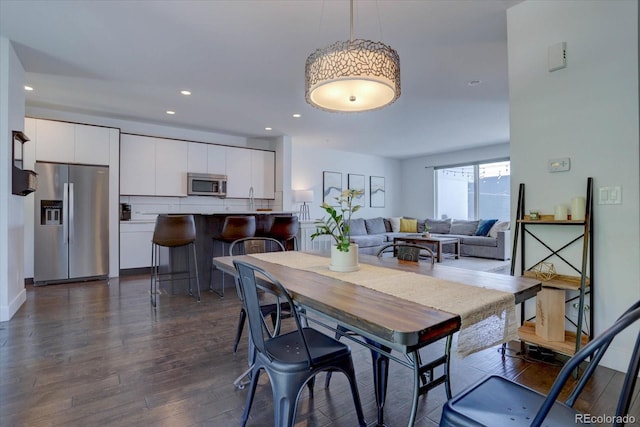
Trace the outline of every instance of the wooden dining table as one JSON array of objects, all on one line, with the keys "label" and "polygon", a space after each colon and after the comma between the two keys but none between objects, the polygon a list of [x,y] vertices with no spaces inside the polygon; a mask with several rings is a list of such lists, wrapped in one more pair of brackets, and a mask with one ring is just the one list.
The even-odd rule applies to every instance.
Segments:
[{"label": "wooden dining table", "polygon": [[[391,359],[413,370],[413,395],[409,425],[414,424],[417,411],[418,397],[434,386],[446,382],[447,394],[450,394],[449,379],[449,364],[451,336],[461,328],[461,316],[455,312],[442,310],[350,282],[348,273],[335,277],[270,261],[262,255],[229,256],[212,258],[214,266],[224,272],[234,276],[237,274],[233,264],[236,259],[253,264],[267,271],[286,288],[294,302],[304,308],[309,319],[325,327],[336,330],[335,324],[352,331],[366,339],[367,341],[353,340],[370,348],[374,357],[383,354],[383,360]],[[395,258],[381,258],[361,254],[358,259],[361,264],[412,273],[450,282],[513,294],[515,305],[533,297],[541,288],[541,282],[536,279],[469,270],[436,264],[402,261]],[[444,366],[445,374],[437,380],[431,377],[431,384],[425,384],[425,369],[421,371],[419,349],[444,338],[447,338],[446,353],[438,363]],[[379,377],[375,385],[376,399],[378,406],[378,425],[384,425],[383,414],[386,386]],[[318,257],[317,262],[329,264],[328,257],[317,254],[303,254],[306,260],[312,256]],[[301,257],[300,252],[280,253],[279,257]],[[402,357],[392,354],[392,350],[398,352]],[[315,313],[319,316],[308,316]]]}]

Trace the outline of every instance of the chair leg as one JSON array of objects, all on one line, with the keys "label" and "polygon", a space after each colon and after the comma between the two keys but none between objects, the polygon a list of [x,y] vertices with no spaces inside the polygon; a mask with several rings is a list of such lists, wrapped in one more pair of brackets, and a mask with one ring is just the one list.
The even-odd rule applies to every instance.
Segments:
[{"label": "chair leg", "polygon": [[344,373],[347,377],[349,381],[359,426],[362,427],[366,427],[366,423],[363,412],[360,398],[355,375],[355,371],[352,359],[350,357],[346,365]]},{"label": "chair leg", "polygon": [[259,376],[261,368],[257,368],[257,370],[254,366],[254,370],[252,372],[251,379],[243,413],[241,424],[242,427],[245,427],[247,422],[254,397],[257,386]]},{"label": "chair leg", "polygon": [[[194,266],[196,278],[197,303],[201,301],[200,287],[199,276],[197,261],[196,250],[195,243],[191,244],[193,252]],[[189,278],[189,284],[191,284],[191,280]],[[191,274],[190,277],[191,279]]]},{"label": "chair leg", "polygon": [[237,348],[241,337],[245,322],[246,318],[246,312],[244,308],[245,307],[242,307],[240,312],[237,329],[234,344],[233,352],[235,353],[237,352]]},{"label": "chair leg", "polygon": [[[340,332],[347,332],[347,329],[340,325],[338,325],[334,338],[339,341],[342,335]],[[327,371],[325,379],[325,388],[329,387],[332,374],[332,371]]]},{"label": "chair leg", "polygon": [[152,306],[156,309],[156,301],[154,287],[157,289],[157,279],[156,256],[156,247],[155,243],[152,243],[151,258],[151,264],[150,287],[150,297]]}]

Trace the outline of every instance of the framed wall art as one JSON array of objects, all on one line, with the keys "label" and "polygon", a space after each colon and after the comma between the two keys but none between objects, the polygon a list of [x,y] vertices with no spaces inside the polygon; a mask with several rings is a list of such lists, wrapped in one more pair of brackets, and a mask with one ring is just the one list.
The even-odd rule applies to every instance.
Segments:
[{"label": "framed wall art", "polygon": [[370,207],[385,207],[385,178],[376,176],[370,176]]},{"label": "framed wall art", "polygon": [[336,198],[340,197],[342,190],[342,173],[338,172],[333,172],[323,171],[323,202],[333,206],[337,204]]},{"label": "framed wall art", "polygon": [[365,198],[364,194],[365,186],[365,176],[357,174],[348,174],[348,189],[352,189],[361,191],[362,195],[356,198],[354,198],[353,202],[355,205],[359,205],[364,206],[365,204]]}]

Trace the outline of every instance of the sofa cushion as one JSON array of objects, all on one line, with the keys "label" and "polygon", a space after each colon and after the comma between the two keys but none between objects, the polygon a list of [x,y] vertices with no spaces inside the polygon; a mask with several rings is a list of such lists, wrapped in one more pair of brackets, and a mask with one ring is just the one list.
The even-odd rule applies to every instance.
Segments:
[{"label": "sofa cushion", "polygon": [[414,219],[401,218],[400,221],[400,232],[410,232],[417,233],[417,221],[418,220]]},{"label": "sofa cushion", "polygon": [[357,219],[352,219],[348,222],[349,226],[349,231],[351,236],[366,235],[367,235],[367,230],[365,224],[365,220],[362,218],[355,218]]},{"label": "sofa cushion", "polygon": [[391,224],[392,232],[399,232],[400,230],[400,221],[401,217],[390,217],[389,220]]},{"label": "sofa cushion", "polygon": [[413,217],[408,217],[404,216],[403,218],[406,219],[413,220],[415,219],[417,224],[417,228],[415,232],[419,233],[423,233],[425,232],[425,228],[426,220],[422,219],[418,219]]},{"label": "sofa cushion", "polygon": [[478,225],[477,229],[475,233],[476,236],[487,236],[490,230],[497,221],[497,219],[481,220],[483,219],[481,219]]},{"label": "sofa cushion", "polygon": [[385,234],[379,235],[364,235],[350,236],[350,242],[358,244],[359,248],[364,248],[382,246],[385,242]]},{"label": "sofa cushion", "polygon": [[376,234],[383,234],[387,231],[385,227],[384,219],[381,217],[376,217],[378,218],[365,219],[365,224],[366,230],[369,235]]},{"label": "sofa cushion", "polygon": [[497,238],[497,235],[498,231],[504,231],[508,230],[510,225],[509,221],[498,221],[493,225],[488,234],[489,237]]},{"label": "sofa cushion", "polygon": [[497,247],[497,240],[498,239],[484,236],[459,236],[461,244],[466,245],[484,246],[493,247]]},{"label": "sofa cushion", "polygon": [[454,219],[451,224],[451,227],[449,233],[451,234],[466,235],[471,236],[475,235],[478,225],[479,221],[475,220],[456,220]]},{"label": "sofa cushion", "polygon": [[450,231],[451,223],[450,219],[439,220],[426,218],[426,225],[430,227],[429,232],[439,234],[448,234]]}]

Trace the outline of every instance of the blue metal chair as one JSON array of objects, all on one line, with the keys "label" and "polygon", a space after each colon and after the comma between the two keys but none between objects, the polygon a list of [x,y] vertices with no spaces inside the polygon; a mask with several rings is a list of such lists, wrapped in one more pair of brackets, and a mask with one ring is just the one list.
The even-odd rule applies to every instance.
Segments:
[{"label": "blue metal chair", "polygon": [[[271,331],[261,312],[259,290],[272,294],[280,301],[288,303],[293,308],[293,302],[288,293],[278,280],[264,270],[245,262],[234,261],[234,265],[237,270],[247,312],[251,339],[255,348],[254,361],[252,365],[251,380],[242,420],[242,426],[246,425],[257,386],[260,371],[264,369],[269,377],[273,394],[275,427],[294,426],[298,398],[305,384],[312,382],[316,374],[323,371],[339,371],[344,373],[349,381],[359,426],[366,426],[361,405],[350,348],[346,345],[309,327],[303,327],[297,311],[293,310],[296,329],[288,333],[280,334],[280,303],[276,304],[278,312],[276,327]],[[256,273],[260,274],[261,280],[256,280]],[[261,279],[266,278],[267,282]]]},{"label": "blue metal chair", "polygon": [[[571,357],[563,367],[546,396],[529,388],[499,376],[490,376],[451,399],[444,405],[441,419],[440,426],[539,426],[543,425],[562,426],[572,426],[584,421],[582,414],[573,407],[585,385],[595,370],[610,344],[616,336],[640,318],[640,300],[631,307],[610,327]],[[612,415],[613,425],[623,425],[631,403],[640,365],[640,332],[638,334],[621,390],[615,415]],[[556,401],[567,381],[585,360],[590,357],[591,361],[584,371],[568,398],[564,402]]]}]

